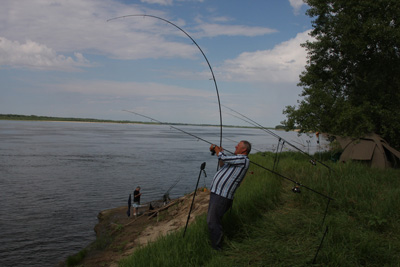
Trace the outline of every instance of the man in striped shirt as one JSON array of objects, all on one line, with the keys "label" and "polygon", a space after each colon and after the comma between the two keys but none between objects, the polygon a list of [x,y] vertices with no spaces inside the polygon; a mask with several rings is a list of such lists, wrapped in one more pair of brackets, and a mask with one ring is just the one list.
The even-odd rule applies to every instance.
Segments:
[{"label": "man in striped shirt", "polygon": [[251,144],[247,141],[243,140],[238,143],[235,148],[236,149],[233,156],[229,156],[225,155],[222,148],[212,144],[209,150],[216,153],[220,162],[220,168],[215,175],[211,185],[211,189],[207,220],[212,247],[217,250],[221,250],[221,243],[223,234],[222,227],[222,218],[232,205],[234,195],[236,190],[242,181],[249,167],[250,161],[247,155],[251,152]]}]

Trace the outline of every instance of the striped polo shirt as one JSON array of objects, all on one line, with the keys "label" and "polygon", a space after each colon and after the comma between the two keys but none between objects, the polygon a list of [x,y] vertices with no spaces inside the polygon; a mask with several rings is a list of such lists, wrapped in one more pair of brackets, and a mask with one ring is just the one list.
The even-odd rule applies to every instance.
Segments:
[{"label": "striped polo shirt", "polygon": [[239,155],[227,156],[222,152],[218,153],[218,158],[224,162],[224,165],[218,171],[215,175],[211,185],[211,192],[223,197],[230,199],[233,199],[234,194],[236,190],[239,186],[245,175],[249,167],[250,159],[245,155]]}]

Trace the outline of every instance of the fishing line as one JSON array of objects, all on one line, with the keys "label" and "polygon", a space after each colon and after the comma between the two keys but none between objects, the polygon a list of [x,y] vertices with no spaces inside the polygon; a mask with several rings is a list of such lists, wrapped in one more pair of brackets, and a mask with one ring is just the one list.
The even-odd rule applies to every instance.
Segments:
[{"label": "fishing line", "polygon": [[[254,121],[242,114],[224,105],[222,105],[226,108],[238,114],[243,117],[239,117],[231,114],[229,114],[244,121],[266,132],[279,139],[277,150],[278,152],[280,142],[283,140],[282,149],[285,142],[297,150],[311,158],[310,163],[315,166],[316,165],[316,161],[328,168],[330,172],[333,171],[330,167],[314,158],[310,155],[284,139],[279,136],[273,132]],[[330,197],[298,183],[294,181],[297,186],[293,186],[292,191],[296,193],[301,193],[299,186],[302,186],[322,196],[327,198],[328,200],[325,210],[322,222],[323,227],[327,214],[330,201],[334,199]],[[319,246],[317,250],[313,260],[313,264],[315,264],[319,252],[322,246],[322,244],[328,231],[328,226],[326,226],[326,229],[323,235]],[[275,170],[275,162],[278,160],[275,156],[274,166],[274,170]],[[280,174],[276,173],[275,174],[280,176]],[[257,164],[260,167],[265,168]],[[286,177],[285,179],[290,179]],[[274,172],[269,170],[267,171]]]},{"label": "fishing line", "polygon": [[213,70],[209,61],[205,54],[201,48],[193,38],[185,31],[180,27],[170,21],[160,17],[152,15],[140,14],[132,14],[134,15],[129,15],[121,16],[109,19],[106,21],[108,22],[112,20],[115,20],[128,17],[149,17],[161,20],[175,27],[184,33],[187,37],[191,39],[191,40],[197,47],[200,51],[207,63],[212,75],[212,79],[214,82],[215,87],[218,101],[220,120],[220,147],[222,147],[222,125],[223,127],[222,118],[222,113],[220,99],[218,88],[215,76]]},{"label": "fishing line", "polygon": [[279,139],[281,139],[289,145],[291,146],[300,152],[306,155],[311,158],[310,163],[312,163],[314,166],[316,161],[317,162],[318,162],[327,168],[331,171],[333,171],[329,166],[318,160],[313,157],[299,148],[289,142],[270,130],[266,128],[260,124],[256,122],[244,115],[236,111],[231,108],[224,105],[221,105],[224,107],[238,114],[243,117],[243,118],[230,114],[231,115],[244,121],[262,130]]},{"label": "fishing line", "polygon": [[[238,142],[239,141],[235,140],[225,137],[222,138],[225,139],[229,141],[234,142],[236,145]],[[254,150],[258,152],[265,152],[263,151],[262,151],[252,146],[252,150]]]},{"label": "fishing line", "polygon": [[181,177],[177,179],[174,183],[166,192],[166,194],[170,192],[177,184],[177,183],[183,178]]},{"label": "fishing line", "polygon": [[[276,175],[282,178],[290,181],[296,184],[297,185],[305,188],[328,199],[334,200],[331,197],[317,191],[292,179],[281,174],[277,172],[252,161],[249,162],[253,164]],[[151,120],[156,122],[162,125],[167,125],[176,130],[191,136],[197,139],[209,144],[213,144],[213,143],[202,138],[196,135],[183,130],[174,126],[173,126],[169,123],[162,122],[151,117],[132,111],[127,110],[123,110],[123,111],[131,113]],[[234,154],[234,153],[226,149],[223,149],[229,153]]]},{"label": "fishing line", "polygon": [[175,187],[182,178],[181,176],[180,178],[178,178],[168,190],[164,193],[163,198],[164,204],[165,204],[170,201],[170,197],[169,196],[170,191]]},{"label": "fishing line", "polygon": [[[335,200],[329,196],[315,190],[294,180],[279,173],[275,171],[265,167],[255,162],[251,161],[249,162],[279,177],[287,180],[292,182],[298,186],[305,188],[323,197],[328,199],[328,202],[325,211],[322,224],[324,223],[327,213],[329,204],[331,200]],[[164,123],[148,116],[146,116],[136,112],[125,110],[124,111],[132,113],[137,115],[151,120],[163,125],[169,125],[173,129],[177,130],[181,132],[189,135],[197,139],[207,143],[212,145],[212,143],[206,140],[188,132],[181,129],[173,126],[168,123]],[[323,236],[318,249],[314,258],[313,262],[315,262],[320,249],[321,249],[323,241],[326,235],[327,229]],[[185,236],[186,228],[188,223],[196,192],[195,191],[188,217],[185,229],[183,236]],[[201,168],[196,186],[196,191],[197,189],[200,177],[202,171],[204,171],[205,161],[201,167]],[[224,148],[224,150],[232,154],[234,153]]]},{"label": "fishing line", "polygon": [[167,125],[171,127],[170,128],[174,129],[191,136],[197,139],[207,143],[211,145],[213,144],[213,143],[206,140],[202,138],[188,132],[174,126],[169,123],[165,123],[157,120],[153,118],[146,116],[136,112],[127,110],[123,110],[123,111],[131,113],[145,118],[150,119],[150,120],[158,123],[163,125]]}]

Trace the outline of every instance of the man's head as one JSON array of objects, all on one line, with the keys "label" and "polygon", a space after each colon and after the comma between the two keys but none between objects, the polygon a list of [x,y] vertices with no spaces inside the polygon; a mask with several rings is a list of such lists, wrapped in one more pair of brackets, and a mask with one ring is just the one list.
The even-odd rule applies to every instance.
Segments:
[{"label": "man's head", "polygon": [[140,191],[141,187],[139,186],[137,186],[136,190],[139,191]]},{"label": "man's head", "polygon": [[235,147],[236,149],[234,153],[236,155],[241,154],[248,155],[250,153],[251,149],[251,145],[248,141],[244,140],[241,140]]}]

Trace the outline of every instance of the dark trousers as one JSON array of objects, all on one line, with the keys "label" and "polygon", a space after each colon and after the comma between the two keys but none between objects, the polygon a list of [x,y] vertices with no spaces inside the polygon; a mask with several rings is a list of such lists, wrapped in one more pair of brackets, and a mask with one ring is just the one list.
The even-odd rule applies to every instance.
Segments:
[{"label": "dark trousers", "polygon": [[210,198],[208,210],[207,221],[209,232],[211,242],[214,249],[220,249],[223,234],[222,223],[222,217],[229,209],[232,205],[232,200],[215,194],[210,192]]}]

